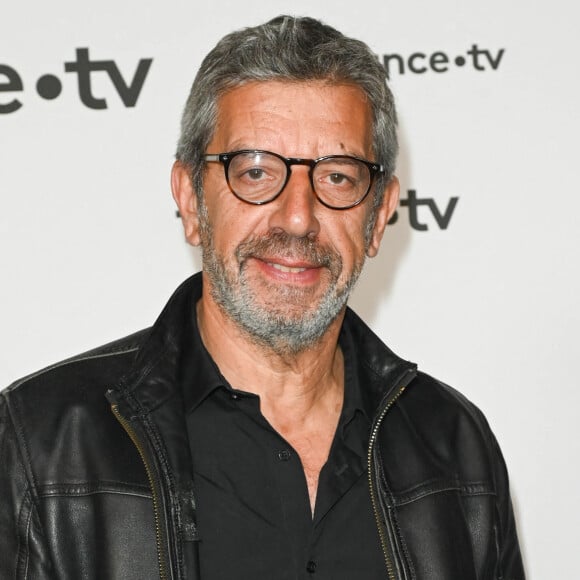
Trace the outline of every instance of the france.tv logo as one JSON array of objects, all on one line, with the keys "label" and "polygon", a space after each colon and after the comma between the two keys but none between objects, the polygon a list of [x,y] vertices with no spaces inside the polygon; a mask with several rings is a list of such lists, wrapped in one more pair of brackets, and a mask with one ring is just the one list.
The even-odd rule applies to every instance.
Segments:
[{"label": "france.tv logo", "polygon": [[[139,60],[132,78],[123,75],[114,60],[91,60],[88,48],[76,48],[76,60],[64,63],[64,72],[75,74],[77,78],[79,99],[88,108],[98,110],[108,109],[108,104],[106,98],[94,94],[92,81],[95,74],[106,74],[125,107],[134,107],[140,95],[153,59],[145,58]],[[6,64],[0,64],[0,114],[12,113],[20,109],[24,104],[20,99],[21,94],[25,90],[22,78],[16,69]],[[63,88],[62,82],[58,76],[49,73],[41,75],[36,81],[36,92],[42,99],[53,100],[60,96]]]}]

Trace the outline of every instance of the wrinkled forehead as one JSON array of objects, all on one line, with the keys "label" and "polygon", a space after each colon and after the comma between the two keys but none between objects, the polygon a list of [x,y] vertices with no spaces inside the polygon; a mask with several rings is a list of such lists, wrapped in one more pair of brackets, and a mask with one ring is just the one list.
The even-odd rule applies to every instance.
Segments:
[{"label": "wrinkled forehead", "polygon": [[212,143],[223,151],[248,148],[255,149],[269,149],[289,156],[312,155],[312,150],[317,148],[318,156],[341,153],[364,157],[372,157],[373,143],[372,137],[373,133],[372,111],[366,95],[359,87],[352,84],[338,83],[317,80],[294,82],[276,80],[246,83],[236,86],[223,93],[217,101],[217,111]]}]

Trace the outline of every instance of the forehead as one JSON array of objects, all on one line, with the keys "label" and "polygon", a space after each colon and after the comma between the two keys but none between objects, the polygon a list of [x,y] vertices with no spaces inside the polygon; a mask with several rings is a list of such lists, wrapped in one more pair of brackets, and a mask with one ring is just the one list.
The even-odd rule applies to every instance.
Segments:
[{"label": "forehead", "polygon": [[263,148],[290,155],[312,155],[314,150],[320,155],[337,153],[342,151],[358,155],[369,155],[372,150],[372,112],[365,94],[359,87],[348,84],[336,84],[325,81],[291,82],[266,81],[248,83],[229,90],[218,99],[217,120],[212,143],[222,151],[245,148]]}]

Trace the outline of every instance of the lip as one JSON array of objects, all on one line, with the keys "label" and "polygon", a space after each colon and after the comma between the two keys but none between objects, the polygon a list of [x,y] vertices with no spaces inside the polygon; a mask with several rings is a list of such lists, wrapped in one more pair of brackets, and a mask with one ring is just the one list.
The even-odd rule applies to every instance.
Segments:
[{"label": "lip", "polygon": [[293,260],[288,258],[276,257],[253,257],[252,259],[256,264],[260,270],[266,277],[280,282],[309,285],[319,281],[321,274],[322,266],[310,263],[300,260]]}]

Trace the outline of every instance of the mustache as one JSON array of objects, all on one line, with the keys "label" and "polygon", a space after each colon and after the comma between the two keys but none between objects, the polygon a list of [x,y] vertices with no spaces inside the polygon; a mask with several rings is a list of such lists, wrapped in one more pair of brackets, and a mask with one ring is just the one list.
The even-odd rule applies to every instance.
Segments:
[{"label": "mustache", "polygon": [[236,256],[241,266],[249,257],[266,258],[274,256],[301,260],[318,267],[326,267],[332,270],[342,268],[342,258],[335,250],[307,237],[297,237],[284,232],[270,232],[263,236],[250,238],[241,243],[236,250]]}]

